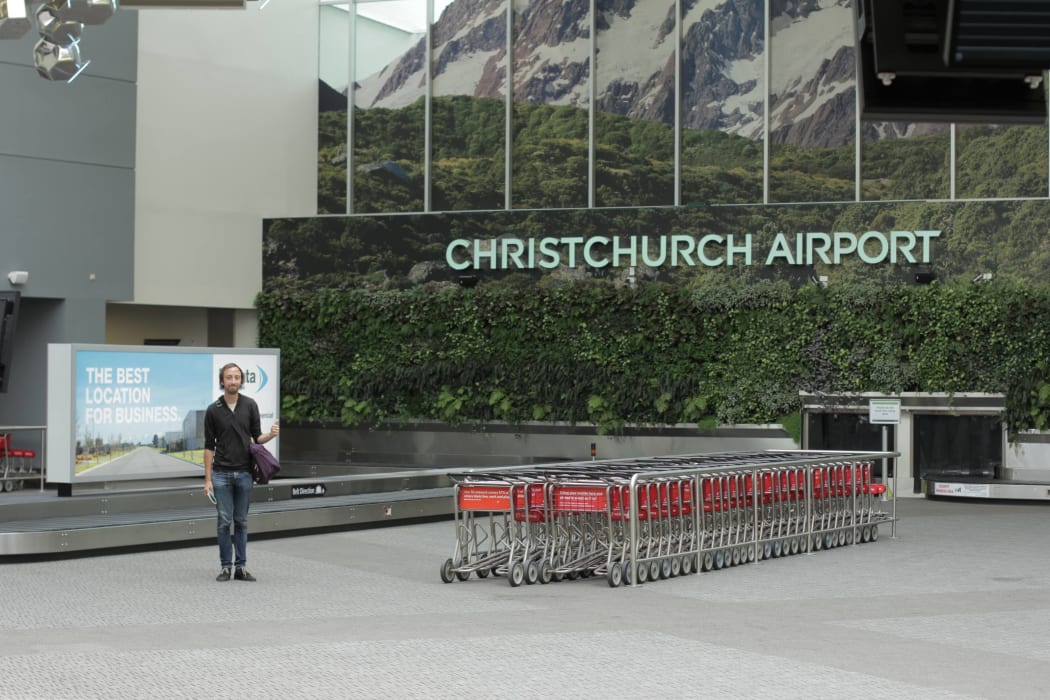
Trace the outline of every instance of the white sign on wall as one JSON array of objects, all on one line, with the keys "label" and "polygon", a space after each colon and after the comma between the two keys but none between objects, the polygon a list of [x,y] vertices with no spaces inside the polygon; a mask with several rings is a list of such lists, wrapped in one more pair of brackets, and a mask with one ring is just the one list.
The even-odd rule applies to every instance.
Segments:
[{"label": "white sign on wall", "polygon": [[889,424],[896,425],[900,423],[900,409],[901,403],[899,399],[870,399],[869,404],[869,422],[872,424]]}]

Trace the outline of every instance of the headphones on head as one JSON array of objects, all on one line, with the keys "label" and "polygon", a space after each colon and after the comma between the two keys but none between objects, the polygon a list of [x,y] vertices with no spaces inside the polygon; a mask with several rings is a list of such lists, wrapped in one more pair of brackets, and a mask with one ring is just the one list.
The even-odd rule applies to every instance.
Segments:
[{"label": "headphones on head", "polygon": [[243,382],[243,370],[235,363],[230,362],[223,366],[219,371],[218,377],[219,383],[219,388],[224,390],[224,381],[223,376],[227,370],[232,368],[236,368],[241,376]]}]

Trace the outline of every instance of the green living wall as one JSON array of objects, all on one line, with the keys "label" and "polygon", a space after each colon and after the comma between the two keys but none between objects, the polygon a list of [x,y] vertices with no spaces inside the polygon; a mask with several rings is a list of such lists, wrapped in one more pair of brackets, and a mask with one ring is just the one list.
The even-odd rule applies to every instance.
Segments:
[{"label": "green living wall", "polygon": [[1007,395],[1009,429],[1047,428],[1050,414],[1050,288],[1005,283],[913,286],[792,286],[782,281],[750,281],[699,290],[657,282],[630,288],[592,279],[545,285],[484,285],[468,288],[447,284],[428,284],[406,289],[318,288],[294,280],[272,281],[258,300],[261,345],[282,349],[282,416],[289,421],[359,426],[394,420],[593,422],[611,434],[627,424],[776,422],[800,409],[798,392],[1001,392]]}]

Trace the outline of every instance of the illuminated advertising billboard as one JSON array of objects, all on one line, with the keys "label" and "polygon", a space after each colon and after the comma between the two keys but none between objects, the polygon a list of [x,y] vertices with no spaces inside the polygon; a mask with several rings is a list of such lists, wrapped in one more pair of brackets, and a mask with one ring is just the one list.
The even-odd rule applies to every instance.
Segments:
[{"label": "illuminated advertising billboard", "polygon": [[[48,350],[48,419],[47,464],[48,480],[57,484],[139,479],[203,476],[204,416],[207,407],[222,394],[218,378],[220,367],[232,361],[244,370],[241,393],[254,399],[259,405],[262,432],[267,433],[279,414],[279,351],[274,349],[196,348],[50,344]],[[265,444],[276,456],[277,439]]]}]

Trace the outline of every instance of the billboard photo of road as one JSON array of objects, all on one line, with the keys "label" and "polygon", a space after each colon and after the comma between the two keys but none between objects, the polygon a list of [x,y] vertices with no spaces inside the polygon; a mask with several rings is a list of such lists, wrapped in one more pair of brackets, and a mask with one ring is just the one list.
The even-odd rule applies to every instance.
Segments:
[{"label": "billboard photo of road", "polygon": [[153,476],[187,476],[200,474],[203,465],[204,413],[209,403],[218,395],[211,356],[206,354],[92,351],[85,350],[76,353],[75,386],[75,475],[106,479],[145,474]]}]

